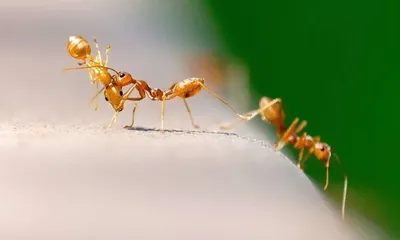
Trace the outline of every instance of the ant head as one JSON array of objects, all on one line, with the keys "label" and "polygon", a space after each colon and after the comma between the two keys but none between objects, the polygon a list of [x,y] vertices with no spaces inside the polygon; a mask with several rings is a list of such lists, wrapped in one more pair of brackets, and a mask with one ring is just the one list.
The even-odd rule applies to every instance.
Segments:
[{"label": "ant head", "polygon": [[87,40],[80,36],[70,36],[67,42],[67,49],[69,54],[74,58],[80,60],[85,60],[91,53],[91,49],[90,45]]},{"label": "ant head", "polygon": [[331,155],[331,148],[328,144],[319,142],[315,144],[314,149],[314,153],[317,159],[323,162],[326,168],[329,168]]},{"label": "ant head", "polygon": [[119,72],[117,77],[116,79],[117,83],[121,86],[126,86],[130,84],[134,83],[134,81],[131,75],[127,72]]},{"label": "ant head", "polygon": [[122,104],[121,103],[123,99],[123,94],[122,87],[118,85],[112,84],[108,86],[107,86],[105,90],[104,91],[105,100],[111,104],[115,111],[120,112],[124,109],[124,105]]}]

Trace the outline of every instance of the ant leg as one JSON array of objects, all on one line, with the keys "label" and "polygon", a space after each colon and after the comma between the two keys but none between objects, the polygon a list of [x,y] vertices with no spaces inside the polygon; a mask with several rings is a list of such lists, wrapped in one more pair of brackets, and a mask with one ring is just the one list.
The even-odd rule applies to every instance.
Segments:
[{"label": "ant leg", "polygon": [[287,140],[290,135],[294,133],[296,134],[301,131],[306,127],[307,123],[306,121],[302,121],[298,127],[294,130],[295,125],[296,126],[299,119],[297,117],[293,122],[292,124],[285,133],[275,145],[275,149],[278,150],[282,148],[286,143]]},{"label": "ant leg", "polygon": [[294,132],[294,128],[295,128],[299,120],[299,118],[295,118],[291,125],[289,127],[285,132],[284,134],[274,146],[275,150],[276,151],[281,150],[279,149],[283,148],[286,143],[286,141],[290,135]]},{"label": "ant leg", "polygon": [[134,124],[134,119],[136,108],[137,110],[138,103],[135,103],[134,106],[132,113],[132,118],[131,125],[127,125],[123,127],[125,128],[132,128]]},{"label": "ant leg", "polygon": [[[305,147],[301,142],[302,140],[299,141],[298,140],[294,146],[296,148],[300,148],[299,157],[297,165],[300,168],[298,169],[304,170],[303,167],[303,158]],[[304,128],[306,124],[304,120],[295,131],[301,131],[303,127]],[[304,132],[301,137],[300,139],[306,139],[308,133]],[[301,146],[302,145],[304,146]]]},{"label": "ant leg", "polygon": [[164,96],[162,102],[161,118],[161,131],[163,134],[164,130],[164,122],[165,106],[165,102],[166,100]]},{"label": "ant leg", "polygon": [[[242,120],[244,120],[240,118],[238,119],[234,120],[236,121],[231,121],[227,123],[223,124],[221,124],[220,129],[225,130],[230,130],[234,128],[234,126],[240,123],[242,123]],[[246,121],[248,121],[253,118],[254,113],[259,110],[252,110],[254,111],[250,111],[244,114],[244,116],[252,116]]]},{"label": "ant leg", "polygon": [[[277,98],[271,101],[266,105],[264,107],[260,108],[249,117],[247,118],[249,119],[245,119],[248,121],[265,111],[267,109],[273,106],[273,105],[281,102],[281,99],[279,98]],[[246,115],[250,113],[248,113],[244,115],[248,116]]]},{"label": "ant leg", "polygon": [[[95,99],[96,100],[95,105],[95,111],[97,111],[99,107],[98,94]],[[99,92],[99,83],[97,80],[96,85],[96,92]]]},{"label": "ant leg", "polygon": [[112,124],[115,122],[116,122],[117,117],[119,113],[120,112],[115,112],[107,128],[107,129],[111,128]]},{"label": "ant leg", "polygon": [[297,167],[302,170],[303,170],[302,161],[303,160],[304,148],[301,148],[299,154],[299,158],[297,163]]},{"label": "ant leg", "polygon": [[109,53],[111,49],[111,45],[109,43],[108,46],[107,46],[105,54],[106,54],[106,58],[103,64],[104,67],[107,67],[109,59]]},{"label": "ant leg", "polygon": [[[118,106],[119,109],[123,105],[135,88],[137,84],[134,84],[133,86],[129,88],[127,92],[123,95],[123,98]],[[120,112],[116,111],[107,128],[108,130],[114,122],[116,122],[117,117],[119,113]]]},{"label": "ant leg", "polygon": [[[346,204],[347,195],[348,179],[347,174],[345,170],[342,165],[338,155],[336,153],[332,153],[333,156],[336,160],[343,175],[344,179],[343,193],[342,198],[342,219],[344,222],[345,218],[345,214]],[[330,164],[330,160],[329,158],[329,162]]]},{"label": "ant leg", "polygon": [[[306,126],[307,125],[307,121],[302,121],[298,127],[296,128],[295,133],[297,134],[303,130]],[[303,135],[305,138],[307,134],[305,133]]]},{"label": "ant leg", "polygon": [[[249,121],[266,110],[267,109],[271,107],[275,104],[281,102],[281,100],[280,98],[276,98],[263,107],[256,110],[254,110],[244,114],[245,115],[242,115],[247,117],[246,121]],[[232,129],[234,125],[238,124],[242,119],[237,120],[239,121],[231,122],[230,124],[221,126],[220,128],[226,130]]]},{"label": "ant leg", "polygon": [[200,128],[199,125],[195,124],[193,117],[191,113],[191,111],[189,107],[186,99],[184,98],[182,98],[188,113],[189,113],[190,119],[193,127],[196,129]]},{"label": "ant leg", "polygon": [[213,96],[219,100],[232,110],[234,113],[242,119],[248,120],[248,117],[246,116],[244,116],[240,114],[225,100],[219,96],[205,85],[206,84],[200,83],[199,83],[201,86]]},{"label": "ant leg", "polygon": [[98,98],[99,94],[101,94],[105,88],[104,86],[100,91],[98,91],[94,97],[89,101],[89,105],[94,101],[92,100],[96,100]]},{"label": "ant leg", "polygon": [[[94,84],[95,81],[97,81],[96,69],[94,68],[90,68],[89,70],[88,68],[89,77],[91,81],[91,84]],[[85,64],[90,67],[93,65],[89,64]]]},{"label": "ant leg", "polygon": [[[127,125],[123,127],[125,128],[129,128],[128,129],[133,127],[134,123],[134,118],[135,114],[138,104],[139,103],[135,103],[134,106],[132,113],[132,118],[131,125]],[[145,98],[142,96],[140,97],[132,98],[128,98],[125,100],[134,101],[136,102],[142,100]]]},{"label": "ant leg", "polygon": [[326,167],[326,179],[324,188],[324,192],[328,187],[329,183],[329,167]]},{"label": "ant leg", "polygon": [[99,45],[97,41],[96,37],[93,37],[93,40],[95,44],[97,51],[96,61],[100,64],[102,64],[102,60],[101,53],[99,47]]}]

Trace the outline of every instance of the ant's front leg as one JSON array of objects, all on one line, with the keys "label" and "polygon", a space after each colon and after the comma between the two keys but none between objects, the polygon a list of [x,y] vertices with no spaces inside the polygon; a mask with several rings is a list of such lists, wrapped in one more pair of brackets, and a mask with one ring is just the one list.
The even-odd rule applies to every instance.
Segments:
[{"label": "ant's front leg", "polygon": [[132,118],[131,125],[128,125],[124,126],[124,128],[129,129],[133,128],[133,127],[135,120],[135,113],[139,103],[137,103],[137,101],[139,101],[145,98],[139,97],[135,98],[129,98],[126,100],[132,101],[136,101],[134,104],[134,105],[132,113]]},{"label": "ant's front leg", "polygon": [[138,106],[138,103],[136,102],[143,100],[146,96],[145,90],[144,92],[143,89],[140,88],[140,85],[137,85],[135,84],[137,92],[138,90],[139,96],[140,97],[130,98],[126,98],[126,100],[131,101],[135,101],[132,113],[132,118],[131,125],[127,125],[123,127],[129,129],[133,127],[134,123],[135,113]]}]

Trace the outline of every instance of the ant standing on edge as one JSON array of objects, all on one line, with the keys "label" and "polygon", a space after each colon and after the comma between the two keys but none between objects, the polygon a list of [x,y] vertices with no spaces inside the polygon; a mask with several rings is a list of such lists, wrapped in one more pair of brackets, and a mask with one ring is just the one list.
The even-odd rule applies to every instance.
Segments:
[{"label": "ant standing on edge", "polygon": [[[333,155],[337,161],[344,177],[344,184],[342,204],[342,218],[344,221],[345,213],[345,207],[347,195],[347,175],[342,166],[338,156],[334,153],[332,153],[331,148],[327,143],[320,142],[320,136],[312,137],[305,132],[300,136],[297,135],[306,127],[307,122],[303,121],[297,126],[299,120],[297,117],[287,129],[284,123],[285,114],[282,107],[282,102],[279,98],[271,100],[265,96],[259,101],[260,108],[252,111],[244,115],[250,115],[246,120],[248,121],[260,114],[263,121],[268,122],[275,127],[277,131],[277,136],[281,139],[274,145],[274,149],[277,151],[283,148],[285,144],[292,144],[295,148],[300,150],[297,166],[303,171],[303,164],[312,153],[317,159],[323,163],[326,169],[326,182],[324,188],[325,191],[329,184],[329,172],[331,155]],[[222,125],[221,128],[226,130],[232,128],[238,122],[233,122],[226,125]],[[308,152],[303,162],[304,149],[308,149]]]}]

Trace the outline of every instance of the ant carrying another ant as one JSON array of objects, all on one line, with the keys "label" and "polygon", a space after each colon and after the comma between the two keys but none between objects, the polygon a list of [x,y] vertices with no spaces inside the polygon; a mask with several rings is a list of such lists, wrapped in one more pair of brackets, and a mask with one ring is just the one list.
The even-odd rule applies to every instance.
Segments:
[{"label": "ant carrying another ant", "polygon": [[[102,66],[86,66],[84,67],[65,69],[66,70],[73,70],[89,68],[102,68],[113,71],[116,75],[111,76],[111,81],[105,88],[104,92],[105,100],[111,104],[115,111],[115,113],[108,126],[108,129],[115,122],[118,114],[120,112],[124,109],[124,105],[125,101],[141,101],[147,97],[152,101],[162,101],[161,118],[161,132],[164,128],[164,124],[165,102],[178,97],[182,99],[184,103],[192,124],[195,129],[200,127],[195,123],[190,109],[186,99],[195,96],[203,89],[219,100],[227,106],[238,116],[242,119],[248,119],[248,117],[240,114],[225,100],[218,95],[205,85],[205,82],[203,78],[188,78],[182,81],[172,84],[170,88],[166,91],[156,88],[151,88],[146,81],[134,79],[128,72],[119,72],[111,68]],[[131,125],[124,127],[129,128],[133,127],[134,123],[135,112],[139,103],[135,103],[132,113],[132,120]],[[135,88],[138,91],[139,97],[131,98],[130,96]],[[131,84],[133,84],[125,94],[123,94],[122,88]],[[101,90],[95,95],[97,96],[103,91]]]}]

